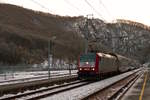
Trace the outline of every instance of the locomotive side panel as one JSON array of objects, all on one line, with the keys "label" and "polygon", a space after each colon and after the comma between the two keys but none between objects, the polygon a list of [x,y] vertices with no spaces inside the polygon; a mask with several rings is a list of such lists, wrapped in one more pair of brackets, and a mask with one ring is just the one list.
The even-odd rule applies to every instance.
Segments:
[{"label": "locomotive side panel", "polygon": [[116,60],[117,59],[113,57],[109,58],[111,57],[107,58],[109,57],[101,57],[100,61],[99,62],[99,73],[105,73],[114,72],[118,71],[118,66]]}]

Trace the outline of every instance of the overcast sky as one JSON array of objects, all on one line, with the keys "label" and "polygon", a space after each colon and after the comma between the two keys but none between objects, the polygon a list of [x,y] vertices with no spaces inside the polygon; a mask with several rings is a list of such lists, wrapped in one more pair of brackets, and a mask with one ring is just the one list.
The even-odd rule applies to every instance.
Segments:
[{"label": "overcast sky", "polygon": [[10,3],[13,4],[23,6],[23,7],[42,11],[60,15],[65,16],[77,16],[81,15],[85,16],[88,14],[93,14],[95,18],[98,18],[103,19],[107,21],[109,21],[117,19],[127,19],[132,20],[146,24],[150,26],[150,0],[0,0],[0,2]]}]

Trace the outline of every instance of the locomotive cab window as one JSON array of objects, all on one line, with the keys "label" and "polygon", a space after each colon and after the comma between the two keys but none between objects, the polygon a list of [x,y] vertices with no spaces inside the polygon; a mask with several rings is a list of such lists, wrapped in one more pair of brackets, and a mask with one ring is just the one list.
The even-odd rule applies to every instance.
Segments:
[{"label": "locomotive cab window", "polygon": [[89,54],[84,54],[80,56],[80,67],[94,67],[95,66],[96,54],[94,53],[87,53]]}]

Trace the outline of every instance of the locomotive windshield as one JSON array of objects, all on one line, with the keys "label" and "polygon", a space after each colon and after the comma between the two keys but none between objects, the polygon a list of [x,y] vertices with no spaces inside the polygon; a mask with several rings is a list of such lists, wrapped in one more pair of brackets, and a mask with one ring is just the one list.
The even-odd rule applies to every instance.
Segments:
[{"label": "locomotive windshield", "polygon": [[87,53],[89,54],[84,54],[80,56],[80,67],[94,67],[95,63],[96,55],[95,53]]}]

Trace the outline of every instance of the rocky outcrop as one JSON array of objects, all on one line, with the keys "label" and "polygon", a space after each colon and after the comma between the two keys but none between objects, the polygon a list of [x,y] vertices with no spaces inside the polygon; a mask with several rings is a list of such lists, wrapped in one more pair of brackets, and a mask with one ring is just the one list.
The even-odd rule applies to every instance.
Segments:
[{"label": "rocky outcrop", "polygon": [[[95,42],[98,47],[94,49],[96,49],[98,48],[99,51],[109,52],[113,52],[121,54],[125,56],[139,60],[143,63],[149,61],[150,53],[149,55],[150,49],[150,28],[147,26],[143,24],[127,20],[117,20],[117,22],[115,23],[106,23],[98,19],[90,19],[90,21],[85,19],[79,20],[78,19],[74,25],[73,23],[73,27],[76,27],[76,31],[80,33],[85,37],[86,34],[89,33],[88,35],[89,37],[89,44],[93,42]],[[86,26],[87,21],[88,21],[88,25]],[[81,28],[78,28],[79,27]]]}]

